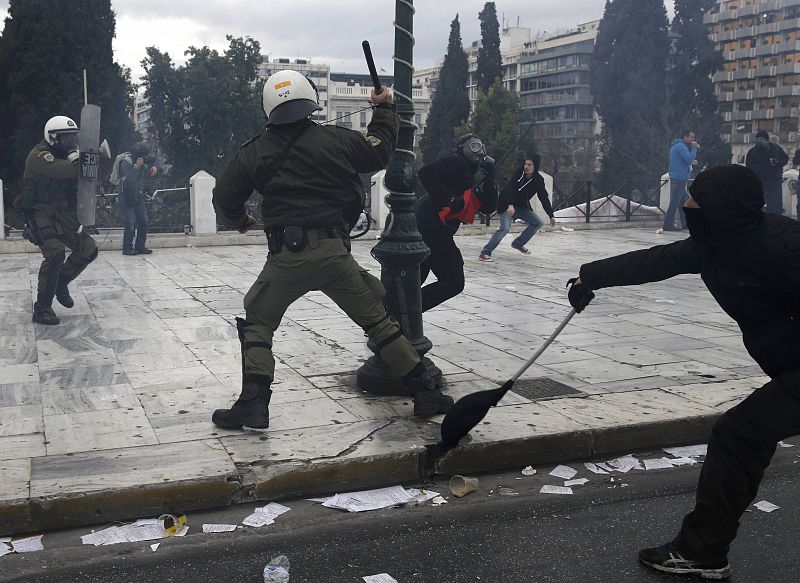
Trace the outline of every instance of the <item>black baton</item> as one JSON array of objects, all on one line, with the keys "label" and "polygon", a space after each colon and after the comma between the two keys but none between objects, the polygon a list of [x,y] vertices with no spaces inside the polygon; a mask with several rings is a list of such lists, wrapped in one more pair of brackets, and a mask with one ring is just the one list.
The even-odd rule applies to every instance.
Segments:
[{"label": "black baton", "polygon": [[362,47],[375,91],[379,94],[382,92],[382,87],[376,68],[370,46],[369,41],[365,40],[362,43]]}]

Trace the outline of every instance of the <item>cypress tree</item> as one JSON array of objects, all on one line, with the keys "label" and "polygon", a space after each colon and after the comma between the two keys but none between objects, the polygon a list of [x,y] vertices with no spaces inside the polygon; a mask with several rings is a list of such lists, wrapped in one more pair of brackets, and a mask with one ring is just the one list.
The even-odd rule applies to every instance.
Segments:
[{"label": "cypress tree", "polygon": [[451,23],[448,47],[440,73],[439,80],[432,101],[426,129],[421,141],[421,146],[424,162],[429,163],[434,161],[451,150],[454,145],[454,129],[467,121],[470,111],[470,106],[467,92],[468,72],[468,59],[463,49],[458,14]]},{"label": "cypress tree", "polygon": [[731,146],[722,140],[722,119],[711,76],[722,68],[723,58],[709,38],[703,19],[704,14],[716,4],[715,0],[676,0],[672,31],[675,37],[672,65],[669,77],[668,103],[670,128],[676,138],[683,128],[694,131],[702,147],[697,157],[700,165],[718,166],[731,163]]},{"label": "cypress tree", "polygon": [[591,67],[590,84],[596,107],[603,123],[601,142],[602,164],[601,179],[613,181],[633,178],[651,184],[657,180],[666,166],[670,134],[665,112],[666,98],[665,72],[669,50],[668,22],[663,0],[609,0],[601,23]]},{"label": "cypress tree", "polygon": [[479,15],[481,26],[481,46],[478,52],[475,80],[479,91],[487,93],[497,78],[502,79],[502,59],[500,49],[500,38],[496,7],[494,2],[487,2]]},{"label": "cypress tree", "polygon": [[84,102],[83,69],[87,69],[89,102],[102,107],[101,138],[107,138],[115,150],[127,141],[133,130],[129,115],[134,95],[129,72],[113,61],[112,41],[115,35],[115,17],[109,0],[96,0],[92,2],[53,2],[49,0],[10,0],[7,19],[0,43],[0,124],[0,176],[12,184],[21,177],[25,158],[32,147],[42,139],[44,123],[54,115],[67,115],[79,123],[81,108]]}]

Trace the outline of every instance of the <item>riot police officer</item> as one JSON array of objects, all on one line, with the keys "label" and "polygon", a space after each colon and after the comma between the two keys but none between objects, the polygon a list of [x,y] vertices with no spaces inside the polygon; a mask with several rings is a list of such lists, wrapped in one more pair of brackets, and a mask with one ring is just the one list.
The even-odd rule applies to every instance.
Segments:
[{"label": "riot police officer", "polygon": [[414,401],[414,414],[423,417],[445,412],[452,406],[452,398],[443,394],[420,362],[419,356],[382,303],[385,291],[380,281],[357,264],[350,253],[349,230],[363,209],[363,191],[358,174],[378,171],[386,167],[397,140],[399,121],[392,108],[393,99],[389,89],[371,95],[375,110],[366,135],[342,127],[317,125],[308,116],[321,109],[316,88],[308,79],[296,71],[279,71],[265,81],[262,104],[268,118],[266,131],[242,146],[216,184],[213,199],[218,216],[227,225],[244,233],[255,225],[255,219],[246,214],[244,203],[255,190],[264,195],[262,211],[270,254],[264,268],[244,298],[245,318],[237,318],[237,327],[242,348],[243,374],[241,395],[231,408],[216,410],[211,420],[223,428],[267,429],[269,422],[268,408],[275,365],[272,349],[273,335],[289,305],[311,290],[321,290],[366,332],[391,370],[406,383]]},{"label": "riot police officer", "polygon": [[[67,116],[54,116],[44,126],[44,139],[32,149],[26,160],[23,181],[23,190],[16,203],[25,216],[31,241],[39,247],[44,258],[39,271],[37,297],[33,311],[32,322],[54,326],[61,322],[51,307],[54,296],[63,307],[70,308],[75,305],[67,286],[98,256],[98,250],[92,238],[84,231],[77,218],[76,200],[79,171],[79,156],[76,145],[78,125]],[[67,247],[72,251],[69,257],[65,257]]]}]

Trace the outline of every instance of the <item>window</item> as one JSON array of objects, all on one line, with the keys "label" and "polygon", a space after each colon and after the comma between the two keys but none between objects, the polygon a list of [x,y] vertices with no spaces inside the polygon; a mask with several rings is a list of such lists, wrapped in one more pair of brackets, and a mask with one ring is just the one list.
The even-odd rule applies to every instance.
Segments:
[{"label": "window", "polygon": [[754,106],[753,100],[744,100],[737,103],[737,111],[752,111]]},{"label": "window", "polygon": [[777,101],[773,98],[768,99],[763,99],[759,100],[758,105],[758,110],[767,110],[774,109]]},{"label": "window", "polygon": [[723,71],[730,72],[736,70],[737,63],[734,61],[728,61],[723,64]]},{"label": "window", "polygon": [[780,132],[798,132],[798,118],[794,117],[790,118],[782,118],[780,121]]},{"label": "window", "polygon": [[749,48],[753,48],[755,47],[757,43],[755,38],[745,38],[740,41],[740,48],[745,49]]},{"label": "window", "polygon": [[800,96],[785,96],[780,98],[780,108],[800,108]]},{"label": "window", "polygon": [[362,111],[361,113],[360,111],[360,124],[362,127],[367,125],[367,113],[366,111]]},{"label": "window", "polygon": [[727,102],[723,102],[719,104],[719,110],[721,113],[725,113],[732,112],[733,110],[733,103],[734,102],[731,101]]},{"label": "window", "polygon": [[761,78],[760,84],[760,88],[764,89],[767,88],[773,88],[777,87],[778,79],[775,77],[772,76],[768,77]]},{"label": "window", "polygon": [[776,55],[769,55],[771,56],[766,56],[762,58],[762,66],[767,67],[778,66],[779,57]]},{"label": "window", "polygon": [[719,84],[719,87],[720,93],[731,92],[735,91],[735,83],[731,81],[732,82],[724,82]]},{"label": "window", "polygon": [[740,91],[754,90],[756,85],[756,79],[744,79],[739,81],[736,88]]},{"label": "window", "polygon": [[737,70],[749,70],[757,68],[757,59],[753,58],[754,59],[744,59],[738,62]]}]

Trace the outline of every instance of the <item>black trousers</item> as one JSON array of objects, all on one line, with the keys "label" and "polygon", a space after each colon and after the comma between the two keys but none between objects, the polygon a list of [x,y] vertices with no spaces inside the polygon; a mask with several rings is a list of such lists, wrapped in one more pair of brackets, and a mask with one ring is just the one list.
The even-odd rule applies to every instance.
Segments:
[{"label": "black trousers", "polygon": [[714,562],[727,558],[730,544],[736,537],[740,517],[756,497],[759,485],[780,440],[800,434],[800,370],[773,380],[755,391],[741,403],[724,414],[714,426],[709,442],[707,456],[702,469],[697,490],[695,509],[686,516],[676,542],[680,551],[692,560]]},{"label": "black trousers", "polygon": [[431,309],[462,292],[465,286],[464,263],[462,255],[454,241],[455,231],[448,226],[440,223],[438,225],[432,220],[418,220],[420,231],[424,241],[430,250],[430,254],[420,266],[420,280],[423,285],[431,271],[437,277],[437,281],[422,287],[421,291],[423,312]]}]

